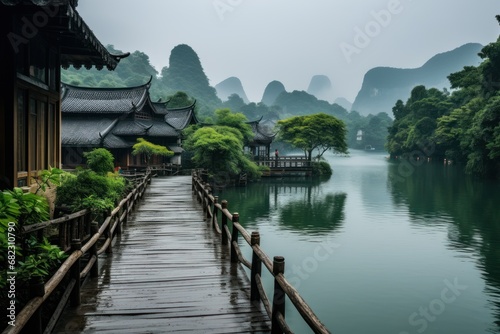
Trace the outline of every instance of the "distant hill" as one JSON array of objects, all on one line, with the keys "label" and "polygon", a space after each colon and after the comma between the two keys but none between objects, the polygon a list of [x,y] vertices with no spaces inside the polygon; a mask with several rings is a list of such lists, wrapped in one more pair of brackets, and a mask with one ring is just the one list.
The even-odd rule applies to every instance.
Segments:
[{"label": "distant hill", "polygon": [[217,96],[215,88],[211,87],[208,79],[205,74],[198,56],[194,50],[189,45],[181,44],[172,49],[169,59],[169,66],[162,69],[162,73],[161,81],[168,95],[173,95],[178,91],[182,91],[186,93],[190,96],[194,97],[207,109],[202,111],[207,114],[211,114],[214,109],[222,104],[221,100]]},{"label": "distant hill", "polygon": [[249,101],[244,90],[241,82],[239,78],[235,77],[229,77],[221,82],[215,86],[216,91],[219,98],[224,101],[227,101],[228,97],[233,94],[236,94],[242,98],[245,104],[249,104]]},{"label": "distant hill", "polygon": [[358,93],[351,109],[357,111],[363,115],[372,114],[376,114],[380,112],[392,113],[392,108],[398,99],[405,101],[410,95],[411,89],[418,85],[423,85],[429,88],[434,87],[440,89],[449,88],[449,84],[447,76],[462,69],[465,66],[477,66],[481,60],[477,54],[482,49],[482,45],[475,43],[469,43],[453,50],[436,55],[426,62],[422,67],[413,69],[404,69],[385,67],[377,67],[370,70],[365,74],[361,90]]},{"label": "distant hill", "polygon": [[286,117],[312,114],[321,112],[326,113],[341,119],[346,119],[348,112],[338,104],[330,104],[329,102],[322,100],[318,100],[315,96],[303,91],[298,91],[296,90],[290,93],[283,91],[276,99],[274,105],[280,107],[283,111],[283,113]]},{"label": "distant hill", "polygon": [[332,102],[333,100],[333,88],[330,79],[325,75],[314,75],[311,80],[307,92],[312,95],[321,100]]},{"label": "distant hill", "polygon": [[348,111],[350,111],[352,107],[352,102],[351,102],[346,99],[342,97],[338,97],[340,98],[335,99],[334,103],[338,104],[339,105]]},{"label": "distant hill", "polygon": [[286,91],[284,86],[281,82],[277,81],[272,81],[265,88],[261,102],[268,106],[273,106],[276,100],[276,99],[281,93]]}]

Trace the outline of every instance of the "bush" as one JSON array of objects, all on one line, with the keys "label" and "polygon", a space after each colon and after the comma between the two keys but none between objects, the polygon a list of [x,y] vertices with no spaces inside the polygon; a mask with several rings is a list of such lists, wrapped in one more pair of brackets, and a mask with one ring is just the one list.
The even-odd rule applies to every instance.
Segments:
[{"label": "bush", "polygon": [[93,171],[100,175],[105,175],[109,172],[112,172],[114,167],[114,158],[112,154],[106,149],[102,148],[98,148],[86,153],[85,151],[84,156],[87,160],[87,166]]},{"label": "bush", "polygon": [[57,189],[57,195],[56,204],[59,206],[67,205],[73,212],[88,208],[92,211],[94,218],[98,217],[110,210],[121,200],[126,190],[126,180],[122,177],[109,172],[108,176],[102,176],[91,170],[85,169],[78,172],[75,177],[67,177]]},{"label": "bush", "polygon": [[316,176],[328,176],[332,175],[333,171],[332,171],[331,167],[327,161],[321,161],[317,162],[312,162],[312,174]]}]

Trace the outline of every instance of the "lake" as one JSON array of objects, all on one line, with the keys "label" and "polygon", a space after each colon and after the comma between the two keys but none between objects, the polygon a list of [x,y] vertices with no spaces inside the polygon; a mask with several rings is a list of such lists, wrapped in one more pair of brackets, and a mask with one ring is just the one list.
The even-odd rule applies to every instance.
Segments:
[{"label": "lake", "polygon": [[[261,246],[269,256],[282,255],[286,259],[285,275],[332,333],[407,334],[411,333],[460,334],[500,333],[500,182],[477,179],[464,175],[457,166],[417,161],[413,165],[403,161],[389,162],[386,154],[352,150],[350,157],[342,157],[331,154],[326,156],[334,171],[333,176],[326,180],[299,178],[263,179],[246,187],[226,189],[218,193],[220,200],[227,199],[230,211],[240,213],[241,224],[249,231],[260,231]],[[287,304],[286,317],[296,334],[309,332],[301,317]],[[272,276],[263,274],[268,295],[272,295]],[[251,260],[250,250],[247,246],[244,253]]]}]

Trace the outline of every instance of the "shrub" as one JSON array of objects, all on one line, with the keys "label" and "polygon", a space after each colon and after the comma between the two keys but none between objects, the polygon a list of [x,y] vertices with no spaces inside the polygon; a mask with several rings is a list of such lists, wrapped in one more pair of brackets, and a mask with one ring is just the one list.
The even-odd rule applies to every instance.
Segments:
[{"label": "shrub", "polygon": [[324,161],[321,161],[317,162],[312,162],[312,174],[316,176],[320,176],[318,175],[325,176],[329,176],[333,174],[331,167],[328,162]]},{"label": "shrub", "polygon": [[87,160],[87,166],[93,171],[100,175],[105,175],[109,172],[113,171],[114,165],[114,158],[112,154],[108,150],[104,148],[98,148],[86,153],[85,151],[84,156]]}]

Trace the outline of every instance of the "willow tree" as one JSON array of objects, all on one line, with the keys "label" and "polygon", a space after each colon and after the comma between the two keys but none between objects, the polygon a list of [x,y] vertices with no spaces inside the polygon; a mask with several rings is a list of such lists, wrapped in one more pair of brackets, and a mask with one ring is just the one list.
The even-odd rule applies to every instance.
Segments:
[{"label": "willow tree", "polygon": [[321,158],[326,151],[331,149],[341,153],[347,153],[348,149],[346,139],[346,128],[344,122],[333,116],[321,113],[303,116],[297,116],[278,121],[279,133],[280,138],[285,141],[298,148],[303,150],[308,160],[312,161],[312,152],[317,149],[317,159]]},{"label": "willow tree", "polygon": [[133,150],[132,152],[133,156],[143,154],[146,158],[146,162],[149,167],[150,160],[153,156],[157,156],[170,157],[174,155],[174,152],[168,149],[167,147],[151,143],[146,140],[142,138],[138,138],[137,143],[133,145]]}]

